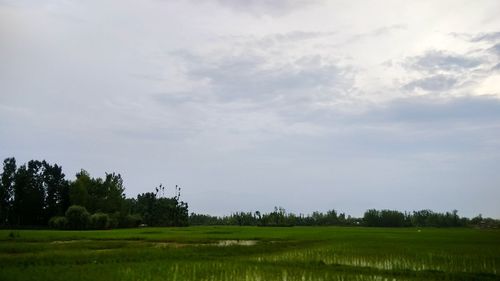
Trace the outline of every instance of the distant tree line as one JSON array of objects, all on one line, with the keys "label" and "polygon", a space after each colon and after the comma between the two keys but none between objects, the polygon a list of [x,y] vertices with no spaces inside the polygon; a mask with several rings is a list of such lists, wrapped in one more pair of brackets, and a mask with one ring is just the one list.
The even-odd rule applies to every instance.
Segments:
[{"label": "distant tree line", "polygon": [[66,179],[61,166],[44,161],[32,160],[18,167],[15,158],[6,158],[3,163],[3,170],[0,176],[0,226],[7,227],[18,227],[49,226],[62,229],[103,229],[121,227],[133,227],[143,224],[154,226],[183,226],[188,224],[188,204],[180,200],[180,188],[176,186],[174,197],[165,197],[165,187],[161,185],[152,192],[140,194],[135,198],[126,198],[121,174],[111,173],[106,173],[104,178],[95,178],[82,169],[73,180]]},{"label": "distant tree line", "polygon": [[221,217],[199,214],[191,213],[189,217],[189,221],[191,225],[230,225],[253,226],[318,226],[337,225],[342,226],[359,225],[361,220],[350,216],[347,216],[343,213],[338,213],[334,210],[331,210],[325,213],[315,212],[310,215],[298,215],[286,212],[284,208],[275,206],[274,211],[267,213],[262,213],[258,211],[254,212],[239,212],[226,216]]},{"label": "distant tree line", "polygon": [[421,227],[458,227],[470,225],[470,220],[467,218],[458,216],[458,210],[453,210],[452,212],[438,213],[428,210],[415,211],[411,213],[404,213],[393,210],[379,210],[371,209],[366,211],[363,218],[363,222],[365,226],[392,227],[406,227],[410,226]]},{"label": "distant tree line", "polygon": [[357,218],[345,215],[334,210],[327,211],[326,213],[318,212],[314,212],[309,215],[298,215],[291,213],[287,213],[284,208],[279,207],[275,207],[274,211],[262,214],[260,211],[252,212],[240,212],[234,213],[228,216],[219,217],[215,216],[191,213],[189,217],[189,223],[192,225],[229,225],[252,226],[356,226],[379,227],[465,227],[500,228],[500,220],[496,220],[491,218],[484,218],[480,215],[471,219],[458,216],[458,212],[455,210],[451,212],[439,213],[428,210],[415,211],[410,213],[393,210],[377,210],[373,209],[367,210],[362,218]]},{"label": "distant tree line", "polygon": [[105,229],[121,227],[136,227],[140,225],[157,226],[220,225],[261,226],[357,226],[380,227],[460,227],[467,226],[487,228],[500,228],[500,220],[485,218],[479,215],[471,219],[459,216],[457,211],[439,213],[427,210],[404,212],[393,210],[367,210],[361,218],[352,217],[332,209],[326,213],[316,212],[308,215],[288,213],[283,207],[275,207],[273,211],[268,213],[254,212],[239,212],[223,217],[192,213],[188,216],[188,204],[180,200],[180,188],[175,186],[173,197],[166,197],[166,187],[160,184],[154,191],[140,194],[135,198],[126,198],[121,174],[106,173],[104,178],[93,178],[85,169],[78,172],[73,180],[66,179],[61,166],[44,161],[32,160],[18,167],[15,158],[6,158],[3,163],[3,170],[0,176],[0,227],[31,227],[48,226],[59,229]]}]

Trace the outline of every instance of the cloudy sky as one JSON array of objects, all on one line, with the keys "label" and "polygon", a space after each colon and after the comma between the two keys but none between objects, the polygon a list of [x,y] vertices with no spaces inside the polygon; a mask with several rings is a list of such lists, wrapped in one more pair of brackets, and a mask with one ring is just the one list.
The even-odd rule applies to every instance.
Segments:
[{"label": "cloudy sky", "polygon": [[500,1],[434,1],[197,0],[46,0],[0,0],[0,158],[15,156],[20,163],[33,159],[43,159],[62,165],[70,179],[83,167],[96,177],[112,171],[123,174],[128,196],[153,190],[160,182],[171,188],[178,183],[183,189],[182,198],[190,204],[190,211],[220,215],[238,211],[270,211],[276,205],[297,213],[335,209],[359,216],[368,208],[458,210],[460,214],[500,217],[500,19]]}]

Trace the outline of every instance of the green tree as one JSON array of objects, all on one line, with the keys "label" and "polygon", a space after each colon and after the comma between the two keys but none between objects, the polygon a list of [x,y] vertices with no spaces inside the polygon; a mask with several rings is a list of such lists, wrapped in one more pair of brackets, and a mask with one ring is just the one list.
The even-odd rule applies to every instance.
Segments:
[{"label": "green tree", "polygon": [[169,198],[164,196],[164,187],[161,185],[155,189],[156,193],[149,192],[147,193],[139,194],[135,202],[136,206],[131,209],[142,217],[144,223],[153,226],[184,226],[188,225],[189,217],[188,208],[188,204],[180,200],[180,189],[176,185],[174,197]]},{"label": "green tree", "polygon": [[42,225],[47,223],[44,216],[45,196],[45,191],[43,179],[43,173],[42,162],[34,160],[31,160],[25,165],[20,166],[16,173],[14,187],[14,200],[13,205],[16,216],[16,223],[20,225]]},{"label": "green tree", "polygon": [[147,193],[140,194],[137,196],[136,205],[133,209],[137,213],[141,215],[143,219],[143,223],[147,224],[148,225],[155,225],[157,221],[157,214],[155,214],[156,195],[155,194],[151,192],[147,192]]},{"label": "green tree", "polygon": [[124,205],[125,195],[124,193],[125,189],[123,186],[123,180],[120,174],[110,173],[106,173],[105,179],[102,185],[102,189],[105,191],[103,211],[110,213],[118,212],[122,213]]},{"label": "green tree", "polygon": [[12,223],[13,209],[14,184],[15,180],[16,168],[16,161],[14,157],[10,158],[6,158],[3,163],[3,171],[1,175],[0,182],[0,225],[6,225]]},{"label": "green tree", "polygon": [[92,183],[90,176],[85,170],[81,170],[80,172],[76,174],[76,180],[71,183],[69,187],[69,194],[70,204],[72,205],[87,206],[87,204],[89,197],[88,191],[89,187]]},{"label": "green tree", "polygon": [[123,180],[120,174],[110,173],[106,173],[105,179],[91,177],[89,173],[83,170],[75,176],[78,178],[70,185],[70,194],[71,204],[85,206],[89,212],[93,213],[97,212],[101,212],[110,214],[118,212],[123,215],[124,209],[123,211],[125,197],[124,193]]},{"label": "green tree", "polygon": [[44,161],[42,162],[44,170],[43,173],[43,177],[44,183],[46,187],[46,197],[45,202],[46,214],[46,218],[50,218],[54,216],[62,216],[69,206],[69,187],[68,183],[65,179],[65,175],[62,171],[62,167],[57,165],[58,164],[51,165]]},{"label": "green tree", "polygon": [[404,214],[398,211],[394,210],[384,210],[380,211],[380,226],[387,227],[399,227],[404,226],[405,217]]},{"label": "green tree", "polygon": [[380,212],[374,209],[369,209],[364,213],[363,220],[364,225],[369,226],[380,226],[381,222],[380,221]]}]

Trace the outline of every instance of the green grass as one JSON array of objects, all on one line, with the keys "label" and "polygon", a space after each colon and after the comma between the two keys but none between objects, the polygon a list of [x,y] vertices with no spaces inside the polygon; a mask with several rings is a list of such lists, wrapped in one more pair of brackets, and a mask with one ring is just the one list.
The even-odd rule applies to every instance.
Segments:
[{"label": "green grass", "polygon": [[[263,280],[445,280],[500,280],[500,230],[408,228],[293,227],[289,228],[243,227],[221,227],[149,228],[96,231],[0,230],[0,280],[188,280]],[[241,245],[231,240],[248,241]],[[220,243],[227,240],[232,242]]]}]

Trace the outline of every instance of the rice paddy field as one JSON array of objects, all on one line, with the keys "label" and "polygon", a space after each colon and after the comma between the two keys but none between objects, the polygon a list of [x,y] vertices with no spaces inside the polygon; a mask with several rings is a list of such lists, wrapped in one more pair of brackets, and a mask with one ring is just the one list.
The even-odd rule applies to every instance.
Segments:
[{"label": "rice paddy field", "polygon": [[145,281],[162,280],[229,280],[233,281],[274,280],[360,280],[500,280],[500,230],[409,228],[288,227],[278,228],[221,226],[217,227],[148,228],[95,231],[4,230],[0,230],[0,281],[17,280],[141,280]]}]

